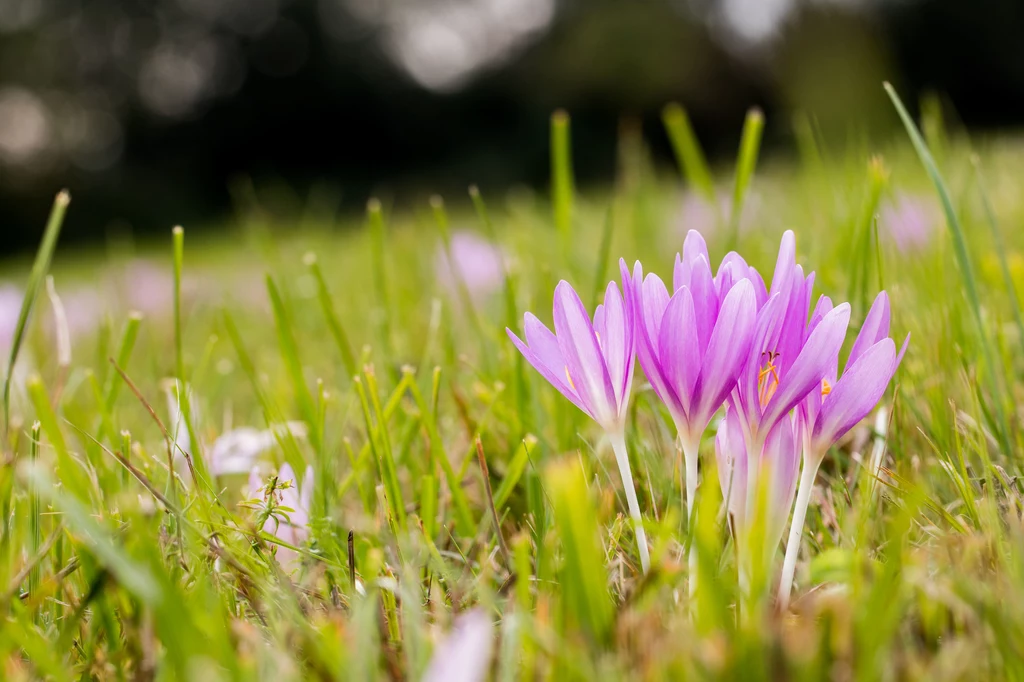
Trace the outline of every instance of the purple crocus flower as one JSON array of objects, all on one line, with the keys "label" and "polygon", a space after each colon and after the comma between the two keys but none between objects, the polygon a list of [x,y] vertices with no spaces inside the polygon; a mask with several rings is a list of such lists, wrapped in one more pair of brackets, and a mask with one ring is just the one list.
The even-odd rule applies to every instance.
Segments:
[{"label": "purple crocus flower", "polygon": [[524,324],[525,343],[509,328],[507,333],[515,345],[540,374],[571,402],[597,422],[605,431],[612,445],[623,482],[631,516],[634,523],[642,567],[646,574],[649,567],[649,554],[625,446],[624,429],[634,366],[634,310],[631,296],[624,298],[614,280],[608,284],[603,304],[598,305],[592,320],[575,290],[564,279],[556,286],[553,310],[555,334],[530,313],[526,313]]},{"label": "purple crocus flower", "polygon": [[783,237],[768,299],[758,312],[754,340],[732,397],[734,406],[741,415],[749,451],[758,452],[772,428],[817,387],[841,347],[849,320],[850,306],[845,303],[821,315],[812,329],[808,322],[808,312],[814,277],[813,273],[804,278],[802,267],[795,263],[795,238],[790,230]]},{"label": "purple crocus flower", "polygon": [[939,224],[939,217],[932,205],[922,198],[907,194],[899,194],[894,201],[887,202],[881,209],[880,221],[897,249],[903,253],[922,250],[929,244]]},{"label": "purple crocus flower", "polygon": [[[275,491],[278,496],[277,505],[289,508],[291,511],[272,514],[265,522],[262,530],[267,533],[292,546],[300,546],[308,539],[309,531],[308,527],[312,496],[314,476],[312,467],[307,467],[301,489],[290,465],[284,464],[278,474],[278,481],[283,484],[290,483],[289,487]],[[276,549],[276,558],[284,569],[288,571],[293,570],[298,560],[298,553],[290,548],[278,545]],[[249,495],[255,495],[262,486],[258,468],[254,467],[250,473],[249,486]]]},{"label": "purple crocus flower", "polygon": [[435,268],[438,279],[444,286],[453,291],[457,289],[461,280],[475,300],[481,300],[498,290],[504,282],[505,270],[505,255],[497,245],[473,232],[467,231],[457,231],[452,234],[447,250],[443,244],[438,247],[435,259]]},{"label": "purple crocus flower", "polygon": [[699,233],[692,231],[686,237],[682,256],[677,256],[673,279],[674,293],[670,296],[662,280],[653,273],[644,278],[641,264],[637,261],[631,278],[622,262],[622,279],[627,282],[627,296],[637,312],[637,347],[640,363],[655,392],[667,406],[677,428],[677,434],[684,457],[687,516],[692,512],[697,476],[699,442],[711,419],[734,389],[738,375],[750,353],[759,295],[763,300],[765,287],[757,274],[734,252],[725,257],[716,277],[712,276],[705,242]]},{"label": "purple crocus flower", "polygon": [[[817,471],[828,449],[871,412],[884,394],[909,344],[909,333],[898,353],[893,340],[889,338],[890,306],[886,292],[882,291],[877,296],[853,345],[842,376],[838,378],[838,349],[820,383],[820,389],[810,392],[799,408],[808,427],[803,442],[803,465],[780,587],[780,603],[784,608],[788,603],[806,512]],[[832,303],[827,297],[822,297],[811,321],[812,328],[827,315]]]},{"label": "purple crocus flower", "polygon": [[[758,514],[763,513],[764,544],[762,548],[765,562],[770,560],[781,540],[795,493],[799,466],[799,444],[802,433],[802,418],[798,415],[788,416],[777,423],[770,431],[757,458],[751,457],[747,447],[742,418],[736,410],[730,408],[721,424],[715,442],[719,480],[733,526],[738,538],[748,538],[748,532],[758,519]],[[760,487],[753,506],[748,500],[747,490],[752,485]]]}]

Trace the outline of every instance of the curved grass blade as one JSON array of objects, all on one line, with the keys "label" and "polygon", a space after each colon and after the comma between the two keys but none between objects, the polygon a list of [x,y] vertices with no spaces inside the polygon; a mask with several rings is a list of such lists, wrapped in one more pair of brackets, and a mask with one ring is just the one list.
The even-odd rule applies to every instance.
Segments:
[{"label": "curved grass blade", "polygon": [[886,82],[883,86],[894,105],[906,129],[921,162],[935,186],[944,210],[965,289],[981,342],[994,405],[999,422],[996,427],[1000,444],[1008,455],[1011,451],[1009,444],[1009,428],[1002,396],[1001,386],[997,375],[995,355],[990,337],[984,323],[976,278],[969,254],[965,235],[951,200],[947,186],[928,148],[917,127],[892,85]]},{"label": "curved grass blade", "polygon": [[11,343],[11,349],[4,384],[4,434],[8,432],[10,409],[10,392],[13,369],[18,357],[35,301],[48,273],[66,211],[70,201],[70,194],[63,189],[55,198],[45,229],[42,241],[33,264]]}]

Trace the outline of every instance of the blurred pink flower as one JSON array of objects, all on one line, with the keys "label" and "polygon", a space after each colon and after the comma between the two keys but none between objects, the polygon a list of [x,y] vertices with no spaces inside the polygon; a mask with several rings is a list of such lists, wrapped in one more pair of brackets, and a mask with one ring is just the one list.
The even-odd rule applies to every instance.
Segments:
[{"label": "blurred pink flower", "polygon": [[[721,228],[728,227],[732,208],[732,197],[725,192],[719,192],[716,196],[717,207],[705,197],[693,191],[688,191],[684,194],[676,222],[677,228],[684,233],[694,230],[706,235],[712,235]],[[741,212],[739,229],[742,234],[754,226],[754,220],[759,211],[761,200],[756,194],[750,193],[746,195]]]},{"label": "blurred pink flower", "polygon": [[464,282],[472,297],[477,300],[483,299],[496,291],[504,283],[504,265],[505,255],[501,248],[490,241],[473,232],[462,230],[452,234],[450,246],[452,265],[448,261],[448,256],[443,245],[439,245],[435,257],[435,268],[438,280],[447,288],[454,292],[459,285],[460,280]]},{"label": "blurred pink flower", "polygon": [[173,275],[170,265],[160,266],[146,260],[134,259],[126,264],[119,276],[123,298],[128,307],[150,316],[169,315],[173,308],[174,286]]},{"label": "blurred pink flower", "polygon": [[94,288],[83,287],[64,293],[58,289],[58,293],[63,304],[70,337],[79,337],[95,332],[102,322],[106,314],[110,312],[108,302],[100,291]]},{"label": "blurred pink flower", "polygon": [[881,209],[880,222],[885,232],[900,251],[905,253],[924,249],[932,239],[939,224],[939,216],[933,204],[918,196],[907,194],[899,194],[894,200],[886,202]]},{"label": "blurred pink flower", "polygon": [[477,607],[460,615],[455,621],[451,633],[437,645],[427,669],[422,678],[422,682],[482,682],[487,678],[491,662],[494,640],[494,626],[492,618],[481,608]]},{"label": "blurred pink flower", "polygon": [[0,284],[0,351],[7,352],[10,348],[17,325],[23,298],[23,292],[13,284]]}]

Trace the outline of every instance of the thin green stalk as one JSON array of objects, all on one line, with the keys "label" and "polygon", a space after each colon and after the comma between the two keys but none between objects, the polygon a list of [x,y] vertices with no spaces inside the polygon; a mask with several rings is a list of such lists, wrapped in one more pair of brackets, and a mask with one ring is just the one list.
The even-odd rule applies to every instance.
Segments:
[{"label": "thin green stalk", "polygon": [[574,194],[574,183],[571,153],[570,116],[563,110],[558,110],[551,116],[551,186],[553,218],[561,243],[564,255],[568,255],[572,242],[572,229]]},{"label": "thin green stalk", "polygon": [[760,109],[754,108],[749,111],[746,117],[743,129],[736,167],[734,189],[730,217],[731,244],[734,248],[738,244],[739,238],[740,219],[745,198],[753,177],[758,158],[764,125],[764,117]]},{"label": "thin green stalk", "polygon": [[650,565],[649,550],[641,512],[639,507],[625,443],[624,433],[608,433],[608,435],[613,449],[627,499],[628,509],[633,523],[643,574],[649,573]]},{"label": "thin green stalk", "polygon": [[479,340],[481,345],[481,357],[486,364],[490,358],[486,344],[487,334],[481,322],[467,282],[462,276],[460,268],[454,260],[451,245],[451,236],[448,215],[445,208],[443,199],[436,195],[431,197],[430,203],[435,222],[445,253],[445,259],[451,275],[455,283],[460,303],[469,319],[476,336]]},{"label": "thin green stalk", "polygon": [[892,101],[906,129],[921,162],[936,188],[945,212],[964,286],[981,342],[995,409],[997,413],[1000,444],[1006,453],[1010,453],[1009,428],[998,379],[993,345],[983,319],[977,283],[969,253],[965,235],[961,226],[944,179],[938,169],[928,147],[895,90],[889,83],[885,83],[884,88]]},{"label": "thin green stalk", "polygon": [[10,395],[13,372],[25,335],[35,301],[48,273],[66,211],[70,201],[70,194],[65,189],[56,195],[44,232],[43,238],[32,267],[12,339],[10,352],[4,384],[4,436],[8,434],[10,422]]},{"label": "thin green stalk", "polygon": [[316,281],[318,299],[332,335],[338,348],[348,379],[351,380],[358,372],[356,360],[347,334],[340,320],[336,314],[334,303],[315,254],[309,253],[305,258],[306,265]]},{"label": "thin green stalk", "polygon": [[662,120],[669,137],[683,179],[689,183],[709,202],[717,208],[717,204],[713,179],[703,151],[690,123],[686,110],[678,103],[671,103],[663,109]]},{"label": "thin green stalk", "polygon": [[386,250],[387,232],[383,216],[381,201],[375,199],[370,199],[367,204],[367,213],[370,235],[371,257],[375,286],[377,293],[378,310],[375,317],[378,340],[381,345],[381,352],[387,357],[391,357],[393,350],[392,345],[393,341],[391,327],[391,310],[386,267]]},{"label": "thin green stalk", "polygon": [[[102,442],[106,435],[115,433],[112,421],[113,410],[123,383],[116,372],[108,372],[102,394],[102,406],[101,422],[96,439]],[[116,357],[116,367],[126,368],[130,359],[137,339],[142,317],[138,312],[132,312],[126,321],[118,346]]]},{"label": "thin green stalk", "polygon": [[595,270],[594,281],[592,308],[602,301],[607,282],[608,263],[614,228],[613,212],[611,208],[607,211],[602,233]]},{"label": "thin green stalk", "polygon": [[319,453],[321,441],[317,428],[317,410],[304,376],[302,363],[293,331],[294,327],[290,313],[279,290],[272,277],[268,275],[265,280],[273,310],[280,352],[287,368],[301,416],[308,426],[312,445]]},{"label": "thin green stalk", "polygon": [[184,229],[180,226],[175,226],[172,231],[173,249],[173,278],[174,282],[173,301],[175,359],[176,377],[184,384],[186,380],[184,365],[183,334],[181,311],[181,289],[184,252]]},{"label": "thin green stalk", "polygon": [[[29,556],[35,556],[42,545],[41,510],[39,494],[34,485],[30,482],[29,491],[30,506],[29,513],[30,533],[31,543],[28,551]],[[37,461],[39,442],[41,435],[41,423],[37,421],[32,424],[30,443],[30,460],[32,467],[36,465]],[[40,580],[41,566],[37,563],[30,572],[28,582],[28,591],[30,595],[35,595]]]}]

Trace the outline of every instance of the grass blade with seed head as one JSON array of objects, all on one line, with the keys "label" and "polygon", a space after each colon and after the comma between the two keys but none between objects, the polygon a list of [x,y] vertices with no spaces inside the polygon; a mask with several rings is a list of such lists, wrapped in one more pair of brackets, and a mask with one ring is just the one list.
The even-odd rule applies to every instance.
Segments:
[{"label": "grass blade with seed head", "polygon": [[13,371],[23,341],[34,304],[48,272],[67,208],[70,201],[70,194],[66,191],[61,191],[55,198],[45,229],[41,244],[32,267],[12,339],[4,386],[4,434],[8,431],[10,420],[10,394]]}]

